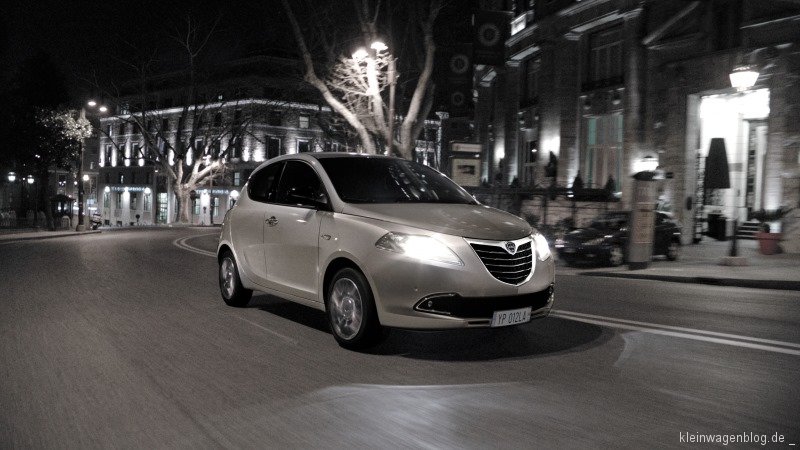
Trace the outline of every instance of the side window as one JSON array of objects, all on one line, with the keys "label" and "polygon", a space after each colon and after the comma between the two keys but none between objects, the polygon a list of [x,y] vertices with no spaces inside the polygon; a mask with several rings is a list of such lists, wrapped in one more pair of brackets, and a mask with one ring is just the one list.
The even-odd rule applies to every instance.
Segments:
[{"label": "side window", "polygon": [[318,176],[311,166],[305,163],[298,161],[288,161],[278,191],[278,202],[289,205],[295,205],[309,207],[321,207],[328,204],[328,200],[325,191]]},{"label": "side window", "polygon": [[260,202],[274,202],[278,179],[280,178],[281,170],[285,164],[279,163],[270,165],[259,171],[253,174],[248,182],[248,195],[250,199]]}]

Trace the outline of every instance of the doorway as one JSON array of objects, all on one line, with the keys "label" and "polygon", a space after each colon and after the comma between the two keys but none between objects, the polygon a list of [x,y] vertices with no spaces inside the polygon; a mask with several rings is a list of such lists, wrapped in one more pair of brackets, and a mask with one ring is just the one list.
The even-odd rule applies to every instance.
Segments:
[{"label": "doorway", "polygon": [[[751,91],[732,93],[727,92],[693,96],[695,100],[690,99],[688,115],[690,123],[687,132],[687,156],[695,162],[695,198],[697,203],[695,213],[696,231],[709,214],[718,214],[730,220],[744,221],[750,218],[753,212],[764,207],[765,158],[767,151],[767,121],[769,114],[769,89],[760,89]],[[704,163],[709,151],[711,138],[720,138],[724,140],[730,178],[730,189],[703,190]]]}]

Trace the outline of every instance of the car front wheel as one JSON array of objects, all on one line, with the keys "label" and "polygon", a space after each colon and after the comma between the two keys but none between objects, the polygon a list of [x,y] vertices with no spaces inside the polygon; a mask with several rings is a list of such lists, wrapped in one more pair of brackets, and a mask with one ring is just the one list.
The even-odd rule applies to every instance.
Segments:
[{"label": "car front wheel", "polygon": [[219,261],[219,282],[221,294],[223,299],[227,305],[237,307],[243,307],[247,305],[252,295],[252,290],[246,289],[243,286],[240,279],[236,262],[232,254],[229,251],[224,253]]},{"label": "car front wheel", "polygon": [[343,347],[351,349],[363,349],[376,343],[381,335],[381,328],[379,323],[372,293],[368,283],[363,274],[351,268],[343,268],[336,273],[329,284],[326,297],[326,310],[332,332],[337,342]]}]

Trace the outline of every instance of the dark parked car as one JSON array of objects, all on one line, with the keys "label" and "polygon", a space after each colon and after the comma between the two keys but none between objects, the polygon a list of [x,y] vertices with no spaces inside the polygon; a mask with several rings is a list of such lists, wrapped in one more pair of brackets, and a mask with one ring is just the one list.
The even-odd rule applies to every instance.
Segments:
[{"label": "dark parked car", "polygon": [[[629,233],[630,211],[616,211],[604,214],[592,221],[589,227],[574,230],[557,239],[554,245],[560,258],[568,265],[584,262],[602,263],[613,266],[619,266],[627,260],[627,242]],[[681,243],[680,236],[680,225],[667,213],[656,210],[653,255],[663,255],[669,260],[676,260],[679,255]]]}]

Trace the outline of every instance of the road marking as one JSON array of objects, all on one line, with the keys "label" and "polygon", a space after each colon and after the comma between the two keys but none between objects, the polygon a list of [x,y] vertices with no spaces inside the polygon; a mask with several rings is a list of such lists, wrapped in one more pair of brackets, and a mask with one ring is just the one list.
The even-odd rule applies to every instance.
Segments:
[{"label": "road marking", "polygon": [[[747,336],[674,326],[594,315],[563,310],[552,310],[550,314],[555,317],[614,328],[632,330],[721,344],[800,356],[800,344],[789,342],[751,337]],[[216,253],[190,246],[186,241],[197,236],[189,236],[177,239],[172,243],[179,248],[206,256],[216,257]],[[297,346],[297,341],[246,319],[238,318],[290,342]]]},{"label": "road marking", "polygon": [[175,246],[182,249],[199,254],[212,257],[216,257],[216,253],[194,247],[185,242],[193,238],[205,236],[216,235],[216,233],[212,234],[209,234],[193,236],[189,236],[181,238],[176,239],[171,243]]},{"label": "road marking", "polygon": [[251,321],[240,316],[234,316],[241,320],[278,337],[286,341],[295,346],[298,344],[298,341],[275,331],[259,324]]},{"label": "road marking", "polygon": [[781,341],[764,339],[725,333],[721,333],[689,328],[665,325],[607,317],[561,310],[551,310],[551,316],[587,323],[614,328],[630,330],[715,343],[800,356],[800,344]]}]

